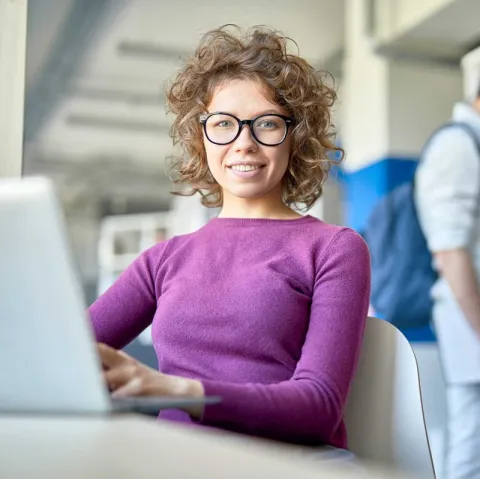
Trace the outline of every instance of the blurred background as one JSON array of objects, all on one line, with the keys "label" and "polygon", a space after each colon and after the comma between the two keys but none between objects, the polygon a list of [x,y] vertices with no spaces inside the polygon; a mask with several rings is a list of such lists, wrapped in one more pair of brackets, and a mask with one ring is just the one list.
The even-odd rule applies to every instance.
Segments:
[{"label": "blurred background", "polygon": [[[346,148],[347,158],[326,185],[324,197],[309,213],[332,223],[345,224],[361,232],[374,205],[396,186],[411,179],[421,150],[430,133],[450,118],[453,103],[468,96],[480,74],[480,1],[476,0],[244,0],[240,2],[179,0],[174,2],[147,0],[30,0],[28,7],[28,20],[23,175],[47,175],[56,181],[65,209],[72,245],[89,305],[142,250],[163,239],[195,230],[217,213],[202,207],[197,198],[172,197],[164,160],[174,151],[168,133],[171,119],[165,115],[164,85],[195,47],[203,32],[230,22],[245,27],[265,24],[281,31],[295,40],[301,54],[315,67],[328,69],[334,76],[339,99],[335,114],[339,144]],[[408,333],[419,362],[430,440],[440,468],[445,420],[443,382],[433,335],[428,330]],[[148,363],[156,363],[147,332],[130,346],[130,352]]]}]

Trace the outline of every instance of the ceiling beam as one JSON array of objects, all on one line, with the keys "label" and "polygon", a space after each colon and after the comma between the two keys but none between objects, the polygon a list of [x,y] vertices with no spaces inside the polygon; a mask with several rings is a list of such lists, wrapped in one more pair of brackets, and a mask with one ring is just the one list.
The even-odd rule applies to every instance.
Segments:
[{"label": "ceiling beam", "polygon": [[119,89],[97,87],[77,86],[72,86],[68,92],[68,96],[74,98],[107,102],[120,102],[133,105],[152,106],[163,106],[165,103],[165,96],[161,93],[149,93],[130,91]]},{"label": "ceiling beam", "polygon": [[168,133],[170,128],[169,124],[145,120],[135,120],[116,118],[109,116],[90,115],[86,114],[72,113],[67,115],[65,121],[69,126],[76,127],[84,127],[93,128],[97,130],[100,128],[104,129],[135,132],[142,133],[152,133],[156,135],[163,132]]},{"label": "ceiling beam", "polygon": [[[127,3],[123,0],[74,0],[49,52],[34,81],[26,93],[24,142],[28,144],[34,141],[41,126],[46,120],[53,109],[68,91],[69,85],[76,76],[90,47],[97,41],[101,31],[112,17],[122,10]],[[35,16],[39,6],[43,2],[37,2],[37,10],[33,9],[29,14],[29,22],[35,21]],[[27,52],[27,56],[35,52]]]},{"label": "ceiling beam", "polygon": [[143,42],[122,40],[117,46],[117,51],[120,56],[129,57],[148,59],[156,61],[178,61],[191,55],[191,51],[176,48],[171,46],[164,45],[148,42]]}]

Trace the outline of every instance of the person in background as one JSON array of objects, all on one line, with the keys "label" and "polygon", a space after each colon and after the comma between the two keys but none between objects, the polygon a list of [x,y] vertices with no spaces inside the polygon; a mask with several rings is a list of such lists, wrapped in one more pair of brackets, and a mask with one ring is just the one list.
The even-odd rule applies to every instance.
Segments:
[{"label": "person in background", "polygon": [[[161,412],[160,419],[204,425],[255,436],[305,445],[327,445],[342,449],[347,448],[347,434],[343,420],[343,411],[361,349],[370,295],[370,262],[368,249],[362,238],[350,228],[329,225],[309,215],[302,216],[292,208],[299,204],[310,208],[320,196],[330,163],[329,154],[341,152],[333,143],[332,109],[336,93],[324,82],[324,75],[298,56],[287,52],[288,40],[275,31],[260,29],[244,32],[225,27],[206,34],[194,54],[177,75],[167,92],[169,107],[175,118],[172,129],[174,141],[182,146],[185,154],[174,163],[175,182],[189,187],[183,194],[201,193],[204,206],[221,208],[220,215],[196,232],[166,240],[145,251],[89,309],[109,387],[114,396],[172,395],[194,397],[221,396],[221,404]],[[150,325],[160,371],[151,369],[119,351]]]},{"label": "person in background", "polygon": [[432,296],[434,301],[433,323],[437,338],[447,388],[448,430],[445,471],[447,479],[480,478],[480,286],[478,281],[480,269],[480,149],[480,78],[478,93],[471,103],[459,103],[454,106],[452,122],[467,125],[446,128],[439,131],[428,146],[416,174],[416,204],[421,225],[440,278],[433,287]]}]

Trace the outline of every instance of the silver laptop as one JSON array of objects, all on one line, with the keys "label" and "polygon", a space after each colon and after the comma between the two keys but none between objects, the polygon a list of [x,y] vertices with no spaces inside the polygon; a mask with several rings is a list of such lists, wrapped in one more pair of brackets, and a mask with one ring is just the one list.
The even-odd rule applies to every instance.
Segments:
[{"label": "silver laptop", "polygon": [[162,409],[180,408],[192,404],[212,404],[221,401],[218,397],[196,398],[155,397],[111,399],[104,380],[92,330],[88,319],[81,289],[70,254],[62,211],[51,181],[45,178],[26,178],[15,180],[0,180],[0,412],[29,413],[84,413],[137,412],[155,415]]}]

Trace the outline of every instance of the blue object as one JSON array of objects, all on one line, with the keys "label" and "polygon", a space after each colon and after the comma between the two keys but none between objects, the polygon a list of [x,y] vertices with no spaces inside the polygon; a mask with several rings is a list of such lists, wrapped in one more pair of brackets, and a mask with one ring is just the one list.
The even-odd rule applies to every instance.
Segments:
[{"label": "blue object", "polygon": [[380,200],[389,194],[397,187],[413,178],[418,161],[418,155],[413,157],[401,156],[389,156],[380,158],[367,166],[355,171],[343,171],[339,179],[342,190],[344,205],[345,223],[350,227],[359,232],[364,232],[371,213],[378,204]]},{"label": "blue object", "polygon": [[[363,235],[370,249],[372,272],[372,285],[371,304],[381,318],[393,324],[400,329],[424,328],[429,326],[433,304],[430,295],[431,289],[438,277],[432,266],[432,258],[418,220],[414,199],[414,180],[397,187],[379,202],[372,212],[367,222]],[[480,146],[474,132],[466,123],[449,123],[438,129],[431,137],[424,148],[424,152],[433,137],[443,129],[456,127],[463,128],[475,141],[480,151]]]}]

